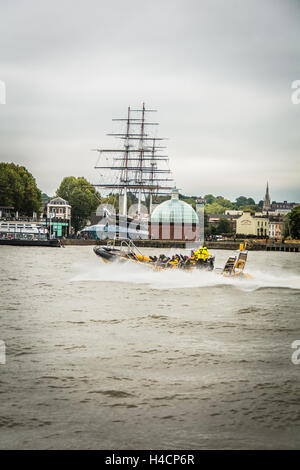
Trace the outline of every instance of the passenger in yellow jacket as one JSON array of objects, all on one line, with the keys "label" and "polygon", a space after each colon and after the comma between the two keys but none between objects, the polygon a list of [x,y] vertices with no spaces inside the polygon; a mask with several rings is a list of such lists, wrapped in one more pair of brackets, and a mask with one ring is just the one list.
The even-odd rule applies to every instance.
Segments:
[{"label": "passenger in yellow jacket", "polygon": [[211,255],[208,251],[206,247],[203,247],[201,251],[201,256],[204,261],[206,261]]},{"label": "passenger in yellow jacket", "polygon": [[206,261],[211,255],[209,253],[206,247],[202,247],[197,250],[193,252],[193,256],[191,257],[192,261],[193,259],[197,261],[200,260]]}]

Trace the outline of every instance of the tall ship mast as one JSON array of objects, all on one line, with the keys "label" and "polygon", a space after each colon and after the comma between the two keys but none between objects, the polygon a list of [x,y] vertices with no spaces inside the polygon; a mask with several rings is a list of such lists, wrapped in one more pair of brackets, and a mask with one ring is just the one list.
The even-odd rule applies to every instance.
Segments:
[{"label": "tall ship mast", "polygon": [[107,191],[116,192],[122,199],[122,204],[120,210],[120,215],[127,216],[127,202],[128,194],[134,195],[138,201],[137,206],[137,216],[141,218],[141,209],[142,201],[148,202],[149,206],[149,215],[152,211],[152,200],[154,196],[169,194],[172,187],[171,183],[173,179],[168,165],[169,159],[164,153],[165,146],[160,145],[164,138],[156,137],[154,134],[153,129],[157,127],[160,123],[148,121],[146,117],[148,113],[153,113],[157,110],[150,109],[146,109],[144,102],[141,109],[134,109],[128,107],[126,118],[118,118],[112,120],[123,123],[123,132],[106,134],[121,140],[124,148],[108,149],[99,148],[93,149],[100,153],[95,168],[101,170],[101,183],[93,185]]}]

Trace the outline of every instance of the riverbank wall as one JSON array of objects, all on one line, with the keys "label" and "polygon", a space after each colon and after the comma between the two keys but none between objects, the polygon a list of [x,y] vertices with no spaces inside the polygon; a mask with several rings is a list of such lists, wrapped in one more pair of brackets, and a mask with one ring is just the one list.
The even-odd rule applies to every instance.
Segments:
[{"label": "riverbank wall", "polygon": [[[270,251],[293,252],[300,252],[300,241],[282,243],[270,241],[252,240],[221,240],[217,241],[206,241],[205,243],[208,249],[220,249],[233,251],[239,249],[240,243],[244,243],[247,250],[252,251]],[[137,247],[154,248],[161,248],[162,250],[165,248],[183,248],[194,249],[199,246],[197,243],[181,241],[157,240],[137,240],[133,242]],[[64,239],[61,243],[66,246],[104,245],[114,242],[111,240],[96,240],[74,239]],[[118,246],[121,244],[121,240],[116,240],[115,244]]]}]

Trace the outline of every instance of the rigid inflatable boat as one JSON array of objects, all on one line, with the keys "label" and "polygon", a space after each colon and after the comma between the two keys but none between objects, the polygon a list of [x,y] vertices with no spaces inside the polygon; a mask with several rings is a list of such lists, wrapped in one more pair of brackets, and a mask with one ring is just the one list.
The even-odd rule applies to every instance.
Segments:
[{"label": "rigid inflatable boat", "polygon": [[[120,246],[115,246],[115,243],[105,245],[95,246],[93,249],[96,255],[100,257],[105,263],[126,262],[131,262],[148,266],[155,270],[162,270],[177,269],[191,271],[200,269],[213,272],[215,257],[210,255],[205,247],[201,247],[197,250],[191,252],[191,256],[176,255],[169,257],[165,255],[155,256],[144,256],[131,240],[121,240]],[[248,252],[244,248],[243,244],[241,244],[239,250],[228,258],[225,264],[224,268],[216,268],[216,272],[226,277],[252,277],[244,272]]]}]

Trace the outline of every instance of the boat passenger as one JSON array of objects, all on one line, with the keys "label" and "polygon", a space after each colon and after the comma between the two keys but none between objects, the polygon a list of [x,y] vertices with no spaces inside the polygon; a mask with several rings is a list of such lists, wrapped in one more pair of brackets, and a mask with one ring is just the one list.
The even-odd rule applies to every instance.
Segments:
[{"label": "boat passenger", "polygon": [[179,265],[178,264],[179,260],[177,256],[176,255],[172,257],[172,259],[167,263],[171,266]]},{"label": "boat passenger", "polygon": [[202,250],[201,256],[204,261],[207,261],[208,258],[211,257],[211,254],[208,252],[207,247],[203,247]]},{"label": "boat passenger", "polygon": [[196,259],[194,260],[199,261],[200,260],[205,262],[211,256],[208,251],[206,247],[202,247],[197,250],[193,252],[195,254],[190,258],[192,259]]}]

